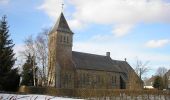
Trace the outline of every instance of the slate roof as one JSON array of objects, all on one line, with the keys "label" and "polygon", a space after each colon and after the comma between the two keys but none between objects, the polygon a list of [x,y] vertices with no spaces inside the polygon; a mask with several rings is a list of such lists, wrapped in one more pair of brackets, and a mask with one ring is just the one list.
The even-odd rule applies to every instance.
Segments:
[{"label": "slate roof", "polygon": [[[118,63],[120,68],[124,73],[128,73],[130,71],[134,71],[134,69],[125,61],[117,61],[117,63]],[[115,61],[114,60],[114,62],[115,62]]]},{"label": "slate roof", "polygon": [[68,33],[73,34],[73,33],[69,27],[67,22],[65,18],[63,13],[61,13],[59,18],[51,31],[51,33],[52,33],[56,31],[64,32]]},{"label": "slate roof", "polygon": [[[86,69],[97,70],[108,71],[121,72],[125,72],[127,71],[123,71],[126,69],[122,70],[121,68],[123,68],[123,66],[121,65],[122,67],[120,67],[120,61],[113,60],[108,56],[97,55],[93,54],[78,52],[73,51],[72,53],[74,64],[75,62],[75,67],[78,69]],[[123,62],[122,60],[121,62]]]}]

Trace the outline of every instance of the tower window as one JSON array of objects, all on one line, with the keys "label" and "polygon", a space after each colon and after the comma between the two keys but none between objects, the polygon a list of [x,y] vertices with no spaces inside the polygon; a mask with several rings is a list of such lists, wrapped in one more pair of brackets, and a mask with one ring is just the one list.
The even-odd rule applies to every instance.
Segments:
[{"label": "tower window", "polygon": [[67,43],[69,43],[69,40],[67,35]]},{"label": "tower window", "polygon": [[64,42],[66,42],[66,37],[64,35]]},{"label": "tower window", "polygon": [[60,42],[62,42],[62,36],[60,36]]}]

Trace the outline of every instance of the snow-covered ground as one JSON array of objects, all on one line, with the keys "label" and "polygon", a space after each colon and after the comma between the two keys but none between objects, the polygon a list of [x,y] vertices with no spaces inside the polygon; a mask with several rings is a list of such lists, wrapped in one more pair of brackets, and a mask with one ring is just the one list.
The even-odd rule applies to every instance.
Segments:
[{"label": "snow-covered ground", "polygon": [[12,94],[6,94],[0,93],[0,100],[84,100],[82,99],[76,99],[64,97],[57,97],[53,96],[41,95],[36,95],[32,94],[26,95]]},{"label": "snow-covered ground", "polygon": [[[58,97],[54,96],[40,95],[31,94],[27,95],[15,94],[8,94],[0,93],[0,100],[85,100],[83,99],[79,99],[64,97]],[[95,99],[100,100],[170,100],[170,96],[166,96],[166,97],[163,95],[157,95],[159,96],[150,95],[148,98],[148,95],[142,96],[140,95],[136,97],[125,96],[124,94],[124,96],[108,97],[92,98],[89,99],[92,100],[97,100]]]}]

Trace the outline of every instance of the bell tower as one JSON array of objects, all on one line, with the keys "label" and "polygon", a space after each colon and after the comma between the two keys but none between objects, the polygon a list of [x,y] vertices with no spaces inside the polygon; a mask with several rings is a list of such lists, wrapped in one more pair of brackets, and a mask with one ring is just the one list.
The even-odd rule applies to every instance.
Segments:
[{"label": "bell tower", "polygon": [[[49,40],[48,47],[49,51],[48,56],[48,85],[53,87],[60,88],[61,86],[61,70],[66,66],[66,62],[67,62],[71,61],[72,57],[72,53],[73,37],[73,33],[70,29],[66,20],[63,13],[61,13],[56,23],[49,34]],[[68,64],[67,67],[69,67]]]}]

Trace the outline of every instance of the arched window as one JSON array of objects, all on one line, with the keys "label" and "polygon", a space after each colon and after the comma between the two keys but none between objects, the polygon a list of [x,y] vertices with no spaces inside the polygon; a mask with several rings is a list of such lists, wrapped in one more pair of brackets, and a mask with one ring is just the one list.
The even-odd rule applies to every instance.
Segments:
[{"label": "arched window", "polygon": [[89,85],[90,83],[90,76],[91,75],[87,74],[86,79],[86,84]]},{"label": "arched window", "polygon": [[69,75],[69,81],[73,80],[72,79],[72,75],[70,73]]},{"label": "arched window", "polygon": [[60,42],[62,42],[62,34],[60,37]]},{"label": "arched window", "polygon": [[64,73],[64,77],[63,75],[64,78],[63,85],[65,88],[68,87],[68,78],[69,78],[67,73]]},{"label": "arched window", "polygon": [[67,43],[69,43],[69,40],[67,35]]},{"label": "arched window", "polygon": [[86,80],[85,79],[86,77],[84,72],[83,77],[83,84],[85,85]]},{"label": "arched window", "polygon": [[66,36],[64,36],[64,42],[66,42]]},{"label": "arched window", "polygon": [[101,83],[100,82],[100,76],[98,74],[96,77],[97,84]]},{"label": "arched window", "polygon": [[112,87],[116,86],[115,85],[115,79],[112,75]]},{"label": "arched window", "polygon": [[80,75],[80,85],[82,88],[85,84],[85,75],[86,74],[82,73]]}]

